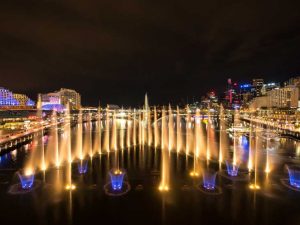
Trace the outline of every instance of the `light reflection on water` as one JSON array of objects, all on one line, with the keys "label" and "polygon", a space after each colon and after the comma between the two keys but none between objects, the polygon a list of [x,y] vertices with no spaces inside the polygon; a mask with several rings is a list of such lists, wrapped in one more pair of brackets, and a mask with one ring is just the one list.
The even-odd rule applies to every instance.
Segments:
[{"label": "light reflection on water", "polygon": [[[259,171],[258,181],[263,187],[261,192],[251,192],[248,188],[248,182],[233,182],[217,175],[216,182],[223,190],[223,194],[216,198],[212,198],[194,190],[194,185],[199,185],[202,179],[202,175],[198,178],[189,178],[189,173],[193,168],[194,163],[192,156],[171,152],[171,185],[171,192],[162,196],[157,193],[157,188],[160,180],[159,175],[161,159],[161,151],[147,146],[141,147],[137,146],[120,151],[119,158],[121,167],[126,168],[128,175],[128,179],[132,186],[143,185],[144,189],[140,192],[132,190],[124,197],[117,199],[112,199],[104,195],[103,186],[107,179],[107,175],[114,162],[114,152],[97,156],[86,163],[88,168],[83,176],[79,174],[77,168],[78,164],[73,163],[73,180],[76,185],[76,189],[73,193],[64,191],[65,165],[60,169],[53,168],[45,172],[45,185],[35,194],[26,196],[27,202],[23,201],[11,204],[8,208],[0,205],[0,210],[7,212],[4,221],[18,221],[10,218],[12,212],[19,213],[20,219],[24,220],[24,224],[32,222],[30,218],[21,215],[21,211],[31,209],[30,215],[35,215],[31,218],[37,221],[42,221],[45,217],[54,224],[79,223],[97,218],[100,212],[103,220],[110,219],[113,224],[119,220],[114,217],[113,211],[117,211],[125,223],[129,221],[133,224],[140,224],[139,218],[143,216],[149,218],[144,224],[156,224],[161,222],[165,224],[174,224],[174,217],[182,224],[192,217],[198,219],[191,224],[196,224],[203,219],[224,224],[230,224],[234,221],[242,221],[246,224],[278,224],[284,220],[273,216],[280,208],[283,215],[288,205],[291,212],[300,210],[294,202],[300,198],[280,185],[280,178],[287,178],[284,169],[285,163],[299,163],[300,152],[299,143],[289,139],[281,139],[280,142],[271,142],[270,158],[272,165],[272,173],[268,175],[263,173],[265,158],[265,152],[264,147],[258,151]],[[11,152],[0,157],[0,169],[10,168],[17,170],[22,168],[25,159],[29,153],[25,151],[25,147],[21,147],[16,151]],[[241,161],[241,168],[247,169],[249,145],[249,139],[241,138],[238,151]],[[208,165],[217,170],[218,166],[216,162],[212,162]],[[135,212],[135,216],[129,213],[128,206]],[[299,219],[296,213],[290,218],[294,220]],[[206,168],[206,162],[200,161],[202,168]],[[42,174],[37,174],[36,179],[42,180]],[[190,208],[189,217],[183,212]],[[258,222],[256,217],[267,218]],[[266,146],[265,140],[261,140],[262,146]],[[182,191],[184,185],[191,188]],[[233,140],[227,148],[232,149]],[[4,194],[6,190],[2,188],[0,193]],[[11,201],[8,196],[3,201]],[[214,145],[219,146],[216,139]],[[163,204],[163,208],[159,208],[159,204]],[[246,176],[252,177],[254,175],[248,174]],[[11,180],[12,175],[6,177]],[[17,210],[11,210],[17,206]],[[284,203],[281,201],[288,198]],[[172,212],[168,211],[172,208]]]}]

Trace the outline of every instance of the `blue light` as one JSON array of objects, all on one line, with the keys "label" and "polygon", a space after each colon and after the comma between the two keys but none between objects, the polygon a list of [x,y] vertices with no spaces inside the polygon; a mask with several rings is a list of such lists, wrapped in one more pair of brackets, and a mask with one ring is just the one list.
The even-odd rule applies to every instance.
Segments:
[{"label": "blue light", "polygon": [[238,165],[234,165],[232,162],[226,161],[227,172],[229,176],[233,176],[234,177],[238,175],[239,166]]},{"label": "blue light", "polygon": [[19,105],[19,102],[13,97],[13,93],[7,89],[1,87],[0,90],[0,106],[15,106]]},{"label": "blue light", "polygon": [[43,105],[42,108],[44,110],[48,110],[52,111],[55,110],[59,112],[63,112],[65,108],[62,104],[45,104],[47,105]]},{"label": "blue light", "polygon": [[247,137],[246,136],[242,136],[241,144],[243,148],[243,149],[248,150],[249,148],[249,142]]},{"label": "blue light", "polygon": [[80,162],[78,164],[78,170],[79,174],[85,174],[87,172],[88,166],[88,161],[86,160],[80,160]]},{"label": "blue light", "polygon": [[296,188],[299,189],[300,189],[300,168],[295,166],[288,166],[287,169],[288,167],[289,181],[291,186]]},{"label": "blue light", "polygon": [[11,154],[6,154],[1,156],[0,157],[0,165],[1,169],[3,166],[3,168],[9,166],[11,162]]},{"label": "blue light", "polygon": [[26,106],[34,106],[35,104],[35,102],[30,99],[28,99],[27,103],[26,101]]},{"label": "blue light", "polygon": [[213,171],[205,171],[203,175],[203,187],[208,190],[214,190],[216,185],[215,186],[216,180],[216,175],[217,173]]},{"label": "blue light", "polygon": [[251,84],[244,84],[240,85],[240,88],[250,88],[251,86]]},{"label": "blue light", "polygon": [[21,184],[22,189],[28,190],[29,189],[33,186],[34,180],[34,174],[26,175],[22,174],[19,172],[18,174]]},{"label": "blue light", "polygon": [[123,171],[117,170],[113,170],[109,172],[109,174],[110,176],[112,189],[116,191],[120,191],[122,189],[124,177],[125,173]]}]

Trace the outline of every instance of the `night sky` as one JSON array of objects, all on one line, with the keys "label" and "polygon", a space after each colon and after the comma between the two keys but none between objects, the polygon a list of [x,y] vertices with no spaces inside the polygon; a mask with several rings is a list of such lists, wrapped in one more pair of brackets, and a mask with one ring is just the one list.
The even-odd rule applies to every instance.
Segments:
[{"label": "night sky", "polygon": [[63,87],[75,89],[82,94],[83,105],[98,104],[99,99],[102,104],[138,105],[142,103],[146,90],[152,104],[176,103],[199,98],[211,89],[221,93],[225,88],[228,76],[241,82],[257,77],[263,78],[267,81],[283,81],[292,76],[300,75],[300,5],[299,1],[257,1],[253,0],[193,1],[181,1],[131,0],[124,1],[114,0],[46,0],[0,0],[0,85],[17,92],[23,92],[36,99],[37,92],[49,92]]}]

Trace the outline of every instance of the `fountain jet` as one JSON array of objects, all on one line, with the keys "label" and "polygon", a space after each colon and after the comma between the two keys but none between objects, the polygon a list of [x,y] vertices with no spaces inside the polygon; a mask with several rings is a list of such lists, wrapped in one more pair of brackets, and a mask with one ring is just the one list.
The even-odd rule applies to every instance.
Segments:
[{"label": "fountain jet", "polygon": [[155,141],[154,145],[155,149],[158,147],[160,142],[158,122],[157,115],[156,107],[154,107],[154,143]]},{"label": "fountain jet", "polygon": [[71,190],[75,189],[75,185],[73,184],[72,183],[72,159],[71,140],[71,124],[70,107],[68,103],[67,105],[65,115],[65,126],[66,130],[67,146],[67,163],[66,174],[67,182],[66,188],[67,190]]},{"label": "fountain jet", "polygon": [[98,154],[101,154],[102,152],[102,133],[101,118],[101,108],[99,104],[98,113]]},{"label": "fountain jet", "polygon": [[128,150],[131,146],[131,122],[130,115],[128,112],[127,121],[127,132],[126,134],[128,135],[126,137],[127,145]]},{"label": "fountain jet", "polygon": [[83,130],[82,123],[83,125],[82,120],[82,110],[80,108],[79,112],[78,117],[77,132],[77,135],[76,133],[77,139],[76,137],[77,143],[76,141],[77,145],[76,147],[77,151],[77,156],[81,161],[84,157],[82,143],[82,136]]},{"label": "fountain jet", "polygon": [[233,162],[231,162],[227,160],[226,163],[227,171],[228,175],[234,177],[238,175],[239,165],[238,165]]},{"label": "fountain jet", "polygon": [[181,124],[181,120],[179,108],[177,105],[176,121],[176,143],[177,153],[179,153],[182,149],[182,133]]},{"label": "fountain jet", "polygon": [[29,174],[25,173],[23,174],[20,172],[18,172],[18,174],[20,181],[22,189],[26,190],[31,189],[34,183],[34,173],[27,173]]},{"label": "fountain jet", "polygon": [[169,161],[168,142],[167,144],[168,136],[167,130],[166,113],[164,108],[162,109],[161,126],[161,145],[162,163],[161,178],[161,182],[159,188],[160,191],[168,191],[169,189]]},{"label": "fountain jet", "polygon": [[87,172],[88,166],[88,161],[86,160],[80,160],[78,163],[78,173],[81,174],[85,174]]},{"label": "fountain jet", "polygon": [[125,173],[122,171],[118,169],[116,170],[111,170],[109,173],[109,174],[111,181],[111,188],[115,191],[119,191],[121,190],[123,186],[123,182]]},{"label": "fountain jet", "polygon": [[133,118],[133,129],[132,127],[133,131],[132,137],[133,135],[132,139],[133,137],[133,145],[136,146],[136,139],[137,141],[136,132],[136,109],[134,109]]},{"label": "fountain jet", "polygon": [[110,152],[110,125],[109,110],[107,106],[106,111],[106,119],[105,123],[104,144],[104,148],[106,152]]},{"label": "fountain jet", "polygon": [[169,128],[168,133],[169,137],[168,138],[168,147],[169,151],[173,150],[174,148],[174,125],[172,109],[170,104],[169,103],[168,118],[168,130]]},{"label": "fountain jet", "polygon": [[204,189],[205,189],[209,191],[215,190],[216,186],[216,177],[217,173],[214,171],[206,170],[205,172],[204,170],[203,179],[203,185]]}]

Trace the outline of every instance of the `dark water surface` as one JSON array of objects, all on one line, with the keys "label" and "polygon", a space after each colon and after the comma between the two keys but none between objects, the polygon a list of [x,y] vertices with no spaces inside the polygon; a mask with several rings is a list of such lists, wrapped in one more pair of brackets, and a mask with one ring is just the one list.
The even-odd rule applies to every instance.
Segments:
[{"label": "dark water surface", "polygon": [[[141,225],[172,224],[244,224],[279,225],[286,224],[293,225],[300,224],[300,193],[288,188],[284,183],[288,176],[284,165],[288,163],[299,164],[299,143],[292,140],[282,139],[271,152],[273,167],[272,171],[268,176],[263,172],[264,166],[263,162],[258,168],[258,183],[262,189],[256,191],[250,190],[249,185],[254,179],[253,174],[249,174],[242,168],[242,179],[230,179],[226,176],[225,165],[220,171],[216,162],[210,162],[210,169],[219,170],[217,177],[217,183],[220,193],[214,195],[207,193],[201,189],[202,177],[194,178],[188,176],[193,166],[193,158],[172,153],[170,162],[171,180],[169,192],[160,192],[158,188],[160,180],[161,156],[160,151],[149,148],[126,149],[119,152],[120,164],[127,172],[126,180],[131,188],[124,196],[109,196],[105,194],[103,187],[109,181],[108,172],[114,163],[114,153],[99,155],[88,162],[88,170],[86,174],[80,175],[77,169],[77,162],[73,162],[72,171],[73,182],[77,189],[71,192],[64,189],[65,183],[65,167],[58,169],[54,168],[47,170],[45,174],[41,172],[36,175],[36,188],[29,193],[14,195],[7,192],[15,184],[19,182],[16,171],[22,167],[25,159],[30,151],[30,144],[0,157],[0,206],[1,224],[62,224],[137,224]],[[205,161],[200,163],[203,171],[209,168]],[[262,162],[264,151],[260,151]]]}]

